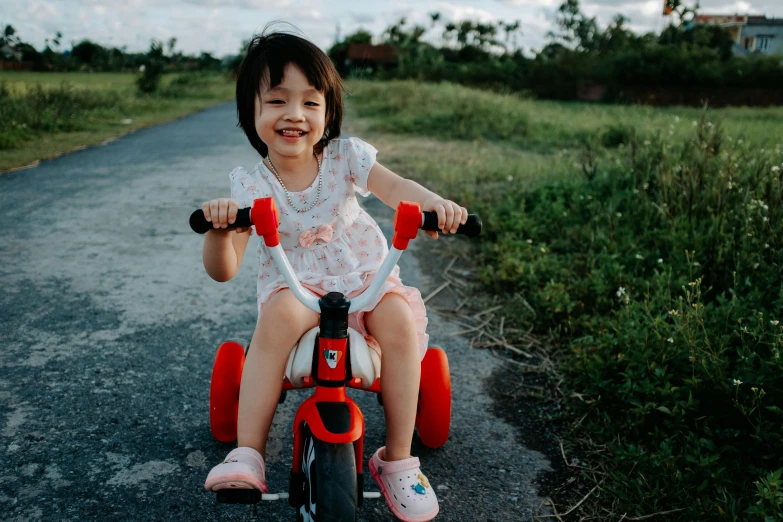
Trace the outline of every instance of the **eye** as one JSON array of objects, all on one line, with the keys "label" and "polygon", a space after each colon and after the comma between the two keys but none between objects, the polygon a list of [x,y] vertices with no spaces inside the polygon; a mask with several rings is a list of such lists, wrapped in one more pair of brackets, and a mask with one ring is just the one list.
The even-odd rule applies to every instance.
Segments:
[{"label": "eye", "polygon": [[272,104],[285,103],[282,100],[276,99],[274,100],[269,100],[266,102]]},{"label": "eye", "polygon": [[306,105],[308,105],[308,104],[312,106],[318,106],[320,105],[316,102],[306,102]]}]

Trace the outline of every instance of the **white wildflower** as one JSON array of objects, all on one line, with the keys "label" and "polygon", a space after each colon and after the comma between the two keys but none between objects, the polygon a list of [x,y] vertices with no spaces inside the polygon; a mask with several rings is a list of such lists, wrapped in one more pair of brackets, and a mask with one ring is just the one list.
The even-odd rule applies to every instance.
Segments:
[{"label": "white wildflower", "polygon": [[776,166],[774,166],[771,168],[772,172],[778,172],[780,169],[780,167]]},{"label": "white wildflower", "polygon": [[617,217],[622,217],[622,213],[620,212],[618,212],[616,213]]},{"label": "white wildflower", "polygon": [[638,254],[635,255],[635,256],[636,259],[641,260],[645,258],[642,255]]},{"label": "white wildflower", "polygon": [[678,311],[673,309],[668,312],[668,314],[672,316],[676,316],[678,315]]},{"label": "white wildflower", "polygon": [[737,142],[737,144],[742,144],[743,142],[743,140],[742,139],[738,139]]},{"label": "white wildflower", "polygon": [[679,116],[674,115],[676,116],[674,116],[674,121],[677,122],[681,121],[680,120]]},{"label": "white wildflower", "polygon": [[672,339],[671,337],[667,339],[667,342],[672,343],[674,343],[673,337]]},{"label": "white wildflower", "polygon": [[771,320],[770,323],[771,324],[774,326],[776,326],[780,323],[779,322],[778,320]]},{"label": "white wildflower", "polygon": [[508,177],[507,175],[507,181],[509,182],[513,181],[513,176],[509,175]]},{"label": "white wildflower", "polygon": [[697,125],[697,121],[693,120],[692,122],[692,126],[696,126]]},{"label": "white wildflower", "polygon": [[624,287],[619,287],[618,291],[616,293],[617,297],[621,297],[626,294],[626,291]]},{"label": "white wildflower", "polygon": [[738,379],[734,379],[733,382],[735,386],[738,386],[742,384],[742,381]]},{"label": "white wildflower", "polygon": [[533,243],[532,239],[528,239],[525,241],[529,244],[532,244]]},{"label": "white wildflower", "polygon": [[663,263],[663,259],[661,258],[660,258],[656,261],[660,264],[661,263]]}]

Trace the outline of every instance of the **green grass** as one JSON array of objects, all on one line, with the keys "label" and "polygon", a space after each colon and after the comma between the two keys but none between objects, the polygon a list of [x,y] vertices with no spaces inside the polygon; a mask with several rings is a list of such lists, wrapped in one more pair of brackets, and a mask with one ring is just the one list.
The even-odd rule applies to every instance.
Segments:
[{"label": "green grass", "polygon": [[171,120],[233,98],[234,84],[226,75],[211,73],[192,73],[164,75],[160,89],[153,95],[139,95],[135,85],[137,75],[124,73],[27,73],[3,72],[0,76],[0,110],[4,118],[4,125],[0,130],[0,172],[18,168],[74,150],[106,141],[137,129]]},{"label": "green grass", "polygon": [[[504,318],[488,316],[488,330],[497,331],[505,319],[506,342],[525,348],[526,339],[510,332],[533,332],[548,344],[548,362],[523,377],[549,391],[548,398],[559,406],[540,421],[564,420],[571,431],[563,434],[569,456],[578,450],[584,487],[569,497],[547,490],[563,511],[584,497],[578,516],[610,521],[647,519],[666,511],[666,520],[783,521],[783,361],[783,272],[780,268],[783,249],[783,114],[780,108],[703,110],[542,102],[448,85],[352,82],[348,116],[352,132],[377,146],[378,161],[482,215],[486,230],[471,252],[481,282],[475,302],[503,305]],[[540,378],[553,361],[558,375],[547,383]],[[527,131],[515,133],[522,121]]]},{"label": "green grass", "polygon": [[[513,94],[502,95],[451,84],[420,84],[408,81],[383,82],[351,81],[349,87],[358,115],[368,119],[371,130],[418,134],[447,139],[478,140],[484,142],[502,141],[522,148],[551,151],[564,147],[575,147],[615,127],[634,129],[640,136],[661,132],[675,139],[685,139],[693,133],[694,125],[701,117],[701,109],[680,107],[662,108],[568,102],[541,101],[523,98]],[[775,145],[783,142],[783,107],[763,108],[734,107],[709,110],[710,121],[721,122],[727,134],[763,146]]]},{"label": "green grass", "polygon": [[[6,82],[15,93],[21,93],[38,84],[48,88],[60,86],[64,82],[82,88],[93,90],[134,90],[136,75],[131,73],[114,73],[64,72],[50,73],[42,72],[6,71],[0,71],[0,82]],[[173,78],[169,75],[168,82]]]}]

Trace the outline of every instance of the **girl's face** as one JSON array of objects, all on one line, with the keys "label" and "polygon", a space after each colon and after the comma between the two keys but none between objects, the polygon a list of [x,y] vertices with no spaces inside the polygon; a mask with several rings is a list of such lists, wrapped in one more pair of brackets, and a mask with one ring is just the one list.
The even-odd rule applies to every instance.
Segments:
[{"label": "girl's face", "polygon": [[272,89],[262,88],[261,94],[256,101],[256,110],[255,127],[259,137],[270,150],[281,156],[293,157],[300,156],[308,157],[312,154],[313,148],[323,136],[325,127],[325,96],[312,86],[302,72],[295,65],[287,64],[281,83]]}]

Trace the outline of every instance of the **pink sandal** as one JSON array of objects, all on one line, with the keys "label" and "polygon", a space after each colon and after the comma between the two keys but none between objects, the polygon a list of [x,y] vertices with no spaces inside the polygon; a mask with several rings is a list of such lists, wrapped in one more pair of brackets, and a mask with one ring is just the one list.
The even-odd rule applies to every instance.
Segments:
[{"label": "pink sandal", "polygon": [[231,451],[223,461],[212,469],[208,475],[204,487],[209,491],[217,491],[225,489],[257,489],[264,493],[268,492],[265,476],[265,467],[263,458],[255,449],[247,447],[240,447]]},{"label": "pink sandal", "polygon": [[369,464],[370,472],[380,488],[390,508],[396,517],[405,522],[424,522],[432,519],[439,513],[439,505],[434,491],[420,469],[419,459],[415,457],[399,461],[386,462],[379,457],[385,454],[385,447],[381,447],[370,459]]}]

